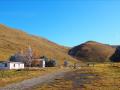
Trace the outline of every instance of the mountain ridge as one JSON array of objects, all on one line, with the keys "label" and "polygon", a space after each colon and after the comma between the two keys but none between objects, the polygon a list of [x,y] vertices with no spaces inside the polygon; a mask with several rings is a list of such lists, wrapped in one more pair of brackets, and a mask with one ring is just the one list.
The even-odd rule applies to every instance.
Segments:
[{"label": "mountain ridge", "polygon": [[49,58],[53,58],[58,60],[58,63],[63,63],[64,60],[67,60],[71,62],[75,62],[78,61],[67,54],[69,53],[67,53],[69,49],[65,47],[52,42],[44,38],[39,37],[34,35],[27,34],[27,33],[17,29],[17,30],[13,28],[10,28],[2,24],[0,24],[0,60],[3,60],[8,58],[15,53],[21,50],[23,50],[27,49],[29,45],[32,47],[33,51],[36,51],[37,54],[41,56],[43,56],[43,55],[48,57]]},{"label": "mountain ridge", "polygon": [[116,56],[116,54],[114,55],[115,52],[117,47],[119,47],[119,45],[113,45],[103,44],[99,42],[93,41],[88,41],[79,45],[78,45],[74,47],[68,47],[60,45],[57,44],[42,37],[40,37],[33,35],[27,33],[18,29],[11,28],[2,24],[0,24],[0,60],[8,59],[9,57],[15,53],[21,51],[19,50],[23,50],[23,51],[27,49],[29,45],[31,46],[37,57],[38,56],[47,56],[49,58],[57,59],[59,64],[59,62],[62,63],[66,60],[67,60],[73,63],[78,61],[76,60],[78,60],[82,62],[86,61],[89,62],[89,61],[102,62],[109,61],[110,57],[115,58],[111,55]]}]

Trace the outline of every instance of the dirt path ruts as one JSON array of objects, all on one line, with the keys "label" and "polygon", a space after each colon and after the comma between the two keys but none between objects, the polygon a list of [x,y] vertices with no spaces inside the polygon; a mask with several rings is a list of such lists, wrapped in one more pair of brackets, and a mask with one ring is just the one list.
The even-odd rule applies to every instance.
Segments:
[{"label": "dirt path ruts", "polygon": [[36,86],[36,85],[51,81],[51,80],[55,80],[54,79],[59,77],[64,76],[65,72],[69,71],[67,70],[64,70],[60,71],[52,73],[42,76],[30,79],[22,81],[22,82],[11,84],[4,87],[1,87],[0,90],[28,90],[34,86]]}]

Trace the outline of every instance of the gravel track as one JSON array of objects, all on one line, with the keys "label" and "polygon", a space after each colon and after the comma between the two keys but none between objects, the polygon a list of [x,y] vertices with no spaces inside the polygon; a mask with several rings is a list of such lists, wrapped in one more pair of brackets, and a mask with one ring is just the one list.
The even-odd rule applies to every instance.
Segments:
[{"label": "gravel track", "polygon": [[33,87],[40,84],[47,82],[49,82],[55,79],[56,78],[64,76],[65,72],[68,72],[66,70],[64,71],[65,70],[57,72],[52,73],[42,76],[41,76],[34,78],[22,81],[22,82],[15,83],[8,85],[4,87],[0,87],[0,90],[29,90]]}]

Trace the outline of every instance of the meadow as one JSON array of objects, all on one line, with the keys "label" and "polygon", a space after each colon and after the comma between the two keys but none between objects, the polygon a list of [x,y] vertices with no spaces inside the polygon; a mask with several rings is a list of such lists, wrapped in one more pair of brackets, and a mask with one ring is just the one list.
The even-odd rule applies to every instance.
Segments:
[{"label": "meadow", "polygon": [[17,70],[0,70],[0,87],[6,86],[6,85],[19,82],[24,80],[29,79],[40,76],[42,76],[49,73],[55,72],[59,70],[63,70],[62,69],[55,67],[51,67],[47,68],[43,68],[35,69],[31,69]]},{"label": "meadow", "polygon": [[82,67],[81,69],[77,69],[74,71],[73,71],[66,73],[64,77],[57,78],[53,81],[48,83],[45,83],[41,85],[39,85],[35,87],[34,86],[34,90],[120,90],[120,65],[119,63],[117,64],[98,64],[94,65],[94,68],[92,65],[88,67]]}]

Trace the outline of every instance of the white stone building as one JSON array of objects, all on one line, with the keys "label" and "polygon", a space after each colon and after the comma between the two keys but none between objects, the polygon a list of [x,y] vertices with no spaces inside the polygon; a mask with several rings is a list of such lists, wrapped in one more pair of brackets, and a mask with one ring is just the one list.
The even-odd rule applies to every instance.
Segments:
[{"label": "white stone building", "polygon": [[9,70],[14,69],[24,69],[24,63],[20,62],[1,62],[0,65],[0,69],[9,69],[7,70],[11,69]]}]

